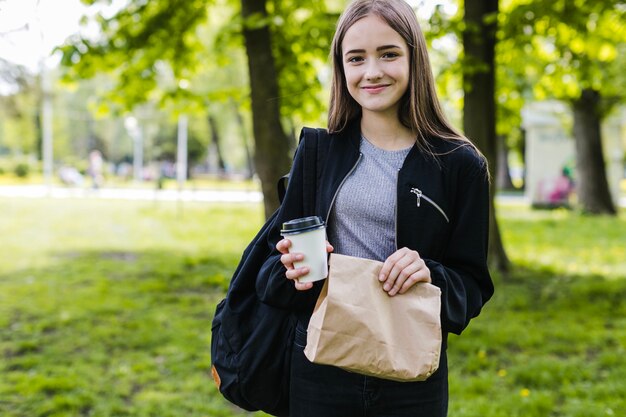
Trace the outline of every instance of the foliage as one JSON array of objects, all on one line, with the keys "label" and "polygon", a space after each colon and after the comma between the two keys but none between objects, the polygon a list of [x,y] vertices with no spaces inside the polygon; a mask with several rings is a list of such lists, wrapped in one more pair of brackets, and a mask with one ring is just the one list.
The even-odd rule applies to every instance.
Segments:
[{"label": "foliage", "polygon": [[305,121],[319,123],[318,116],[326,114],[327,98],[321,91],[324,83],[327,90],[330,80],[327,75],[325,79],[323,70],[327,62],[338,13],[328,12],[324,1],[311,2],[304,6],[302,1],[297,0],[283,1],[274,0],[270,5],[272,28],[274,54],[276,59],[281,95],[281,104],[283,116],[293,124],[300,124]]},{"label": "foliage", "polygon": [[[211,316],[244,247],[261,223],[264,214],[258,205],[128,202],[96,200],[48,200],[0,199],[0,215],[3,249],[0,253],[0,409],[2,416],[15,417],[96,415],[101,416],[224,416],[248,415],[227,404],[216,391],[210,376],[209,338]],[[496,295],[462,336],[449,338],[451,415],[463,417],[522,416],[526,417],[619,415],[626,407],[626,351],[626,212],[616,219],[586,217],[570,211],[531,211],[523,206],[499,206],[504,235],[518,269],[508,282],[496,277]]]},{"label": "foliage", "polygon": [[[484,64],[466,58],[462,48],[451,49],[450,44],[460,44],[463,32],[468,31],[477,32],[477,28],[468,27],[468,23],[463,20],[464,14],[463,1],[457,1],[458,5],[454,14],[447,14],[448,10],[441,5],[437,6],[428,20],[426,35],[430,45],[431,55],[443,63],[439,65],[440,71],[436,78],[439,89],[443,92],[442,96],[448,98],[456,98],[454,105],[462,112],[463,103],[462,86],[462,75],[465,70],[469,74],[486,70]],[[521,147],[520,141],[521,109],[528,98],[526,81],[518,77],[511,77],[509,72],[515,70],[517,64],[510,66],[501,57],[509,52],[508,48],[502,47],[502,31],[499,25],[495,59],[496,81],[496,135],[506,137],[510,147]],[[442,47],[448,48],[448,55],[439,59]],[[474,33],[476,37],[481,33]],[[493,19],[495,16],[487,16]]]},{"label": "foliage", "polygon": [[[135,104],[148,101],[150,93],[155,90],[162,73],[171,69],[176,80],[183,79],[193,72],[200,63],[193,59],[193,52],[201,47],[200,39],[192,35],[198,26],[206,21],[207,8],[204,0],[185,0],[153,1],[132,0],[112,17],[99,13],[96,19],[103,36],[93,39],[76,35],[72,41],[61,48],[63,55],[62,63],[71,68],[75,77],[90,78],[101,72],[114,72],[117,76],[117,92],[123,100],[118,104],[129,109]],[[184,88],[179,92],[178,83],[174,83],[174,91],[184,95]],[[84,0],[85,4],[95,5],[100,0]]]},{"label": "foliage", "polygon": [[37,120],[38,116],[36,109],[41,96],[38,78],[29,73],[27,69],[19,65],[12,64],[0,57],[0,81],[5,91],[0,91],[0,153],[27,154],[35,154],[38,132]]},{"label": "foliage", "polygon": [[573,134],[576,144],[577,169],[580,180],[578,184],[580,206],[589,214],[616,214],[608,187],[602,145],[601,121],[615,106],[626,99],[623,93],[626,82],[626,76],[623,70],[626,60],[626,3],[620,0],[600,0],[591,2],[576,1],[568,2],[513,1],[507,2],[508,12],[503,19],[505,38],[502,46],[512,52],[504,56],[513,60],[507,64],[513,69],[512,75],[529,83],[535,97],[540,100],[556,98],[569,103],[574,113],[574,125]]},{"label": "foliage", "polygon": [[27,87],[33,84],[32,75],[28,72],[26,68],[21,65],[15,64],[4,59],[5,58],[0,57],[0,82],[12,86],[18,91]]},{"label": "foliage", "polygon": [[[498,106],[497,133],[508,137],[510,146],[521,147],[520,139],[521,109],[528,100],[554,98],[570,101],[579,97],[584,88],[595,88],[606,98],[601,114],[606,115],[616,103],[623,102],[626,79],[623,69],[626,64],[626,5],[622,0],[578,1],[501,0],[497,18],[499,29],[496,50],[496,98]],[[444,7],[437,7],[428,22],[429,30],[427,35],[432,43],[447,36],[457,40],[466,28],[462,20],[463,12],[462,4],[454,16],[446,15]],[[464,60],[461,52],[460,59],[443,68],[443,74],[437,77],[438,82],[450,96],[459,84],[453,79],[460,76],[463,67],[474,66],[474,70],[479,71],[480,67]]]},{"label": "foliage", "polygon": [[500,62],[508,68],[509,79],[514,79],[531,89],[537,99],[555,98],[571,102],[579,98],[584,89],[596,91],[606,98],[601,113],[605,116],[614,105],[625,100],[626,76],[623,69],[626,64],[626,3],[620,0],[574,1],[556,1],[552,2],[507,0],[503,2],[500,24],[502,29]]},{"label": "foliage", "polygon": [[20,163],[19,163],[15,166],[14,171],[15,175],[19,178],[26,178],[29,174],[30,170],[30,166],[26,163],[22,162]]},{"label": "foliage", "polygon": [[[270,25],[274,39],[273,46],[278,65],[283,114],[286,120],[316,120],[322,112],[318,74],[321,62],[325,61],[337,14],[326,13],[324,2],[317,2],[304,5],[301,1],[269,2],[269,19],[264,21],[252,16],[247,23],[241,19],[238,1],[198,0],[191,1],[163,0],[149,2],[132,0],[113,17],[98,16],[96,20],[102,31],[102,36],[97,39],[76,36],[62,48],[64,65],[69,67],[69,78],[90,78],[101,72],[113,73],[116,79],[116,88],[105,97],[121,109],[130,109],[138,104],[153,100],[162,104],[175,103],[194,112],[201,112],[214,101],[234,100],[239,103],[247,96],[248,88],[241,31],[244,25]],[[88,4],[98,4],[105,0],[84,0]]]}]

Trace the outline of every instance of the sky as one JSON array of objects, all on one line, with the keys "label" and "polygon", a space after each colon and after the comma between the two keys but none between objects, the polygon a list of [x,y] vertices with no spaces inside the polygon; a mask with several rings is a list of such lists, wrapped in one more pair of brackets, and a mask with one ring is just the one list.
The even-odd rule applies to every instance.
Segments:
[{"label": "sky", "polygon": [[[41,57],[48,57],[52,50],[63,43],[67,37],[79,31],[87,32],[98,31],[95,27],[81,29],[79,22],[82,16],[88,13],[94,14],[94,8],[89,9],[78,0],[0,0],[0,57],[12,62],[23,65],[36,72]],[[428,17],[437,3],[446,3],[450,8],[450,0],[407,0],[410,4],[418,8],[418,13],[423,17]],[[104,6],[100,9],[106,14],[123,6],[128,0],[114,0],[111,6]],[[54,58],[47,58],[47,65],[52,66],[56,65]]]},{"label": "sky", "polygon": [[78,0],[0,0],[0,57],[17,64],[23,65],[32,70],[36,70],[42,57],[46,57],[47,65],[54,66],[58,60],[49,57],[54,48],[63,44],[66,39],[73,34],[81,32],[91,35],[99,33],[97,27],[94,22],[84,28],[80,24],[81,18],[85,15],[93,15],[97,12],[101,12],[105,16],[109,16],[124,5],[129,0],[113,0],[110,5],[106,5],[87,7]]},{"label": "sky", "polygon": [[60,45],[70,35],[78,31],[80,19],[87,9],[77,0],[0,0],[0,57],[15,63],[20,64],[32,69],[36,68],[41,57],[48,56],[55,46]]}]

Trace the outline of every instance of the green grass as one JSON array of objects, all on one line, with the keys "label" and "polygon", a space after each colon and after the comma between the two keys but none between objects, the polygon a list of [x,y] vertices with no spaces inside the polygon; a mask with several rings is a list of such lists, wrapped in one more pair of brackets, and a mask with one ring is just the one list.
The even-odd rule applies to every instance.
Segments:
[{"label": "green grass", "polygon": [[570,211],[532,211],[526,208],[513,206],[500,208],[501,226],[509,254],[517,267],[507,279],[496,276],[496,293],[479,318],[473,321],[462,336],[450,338],[450,375],[451,395],[450,416],[461,417],[565,416],[569,417],[626,416],[626,255],[626,218],[623,212],[619,219],[585,217]]},{"label": "green grass", "polygon": [[[210,376],[210,324],[216,301],[221,298],[243,248],[261,224],[262,214],[259,205],[190,204],[89,200],[0,199],[0,417],[89,416],[217,417],[245,415],[220,397]],[[461,337],[450,337],[450,417],[507,417],[624,416],[626,409],[626,219],[592,218],[565,211],[535,212],[519,206],[501,208],[501,225],[509,254],[517,267],[509,278],[496,276],[496,296]]]},{"label": "green grass", "polygon": [[210,324],[216,301],[221,297],[246,240],[251,238],[261,219],[260,209],[249,206],[226,206],[186,205],[76,200],[0,200],[0,229],[2,233],[0,259],[0,416],[71,416],[232,416],[240,414],[217,394],[210,376]]}]

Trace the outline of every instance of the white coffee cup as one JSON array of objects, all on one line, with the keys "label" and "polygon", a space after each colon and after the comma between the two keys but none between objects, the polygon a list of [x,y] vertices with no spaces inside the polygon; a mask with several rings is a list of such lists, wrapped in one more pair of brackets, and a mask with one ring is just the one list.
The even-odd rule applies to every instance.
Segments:
[{"label": "white coffee cup", "polygon": [[302,283],[318,281],[326,278],[328,274],[325,225],[321,218],[317,216],[311,216],[292,220],[283,223],[281,232],[282,236],[290,240],[291,244],[289,251],[291,253],[302,253],[304,257],[303,261],[295,262],[294,265],[296,268],[305,266],[309,268],[309,273],[299,278],[298,282]]}]

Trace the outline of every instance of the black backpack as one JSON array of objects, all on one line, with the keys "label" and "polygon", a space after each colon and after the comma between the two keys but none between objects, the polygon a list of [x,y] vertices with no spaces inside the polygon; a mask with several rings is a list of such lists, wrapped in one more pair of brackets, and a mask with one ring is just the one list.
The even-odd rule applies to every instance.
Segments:
[{"label": "black backpack", "polygon": [[[220,391],[228,401],[248,411],[261,410],[274,416],[289,416],[289,388],[291,353],[296,323],[296,319],[292,312],[265,304],[258,299],[256,291],[256,281],[259,270],[272,251],[267,244],[267,236],[278,216],[278,209],[266,222],[244,252],[231,280],[226,297],[217,305],[212,325],[211,355],[213,376]],[[304,163],[303,202],[305,212],[314,212],[317,182],[328,144],[326,129],[303,128],[300,141],[304,140]],[[286,175],[279,183],[279,195],[282,201],[285,190]]]}]

